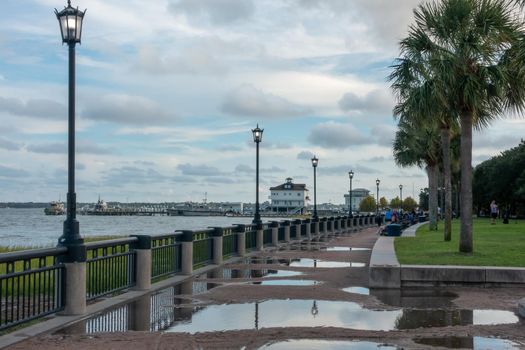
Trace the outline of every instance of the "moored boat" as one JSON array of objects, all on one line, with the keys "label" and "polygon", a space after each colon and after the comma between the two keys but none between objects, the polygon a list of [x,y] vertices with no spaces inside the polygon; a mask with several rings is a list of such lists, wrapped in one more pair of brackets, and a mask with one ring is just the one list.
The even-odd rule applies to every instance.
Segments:
[{"label": "moored boat", "polygon": [[44,209],[44,213],[47,215],[61,215],[65,214],[65,212],[64,203],[63,203],[59,201],[52,201],[49,205],[49,207],[47,207]]}]

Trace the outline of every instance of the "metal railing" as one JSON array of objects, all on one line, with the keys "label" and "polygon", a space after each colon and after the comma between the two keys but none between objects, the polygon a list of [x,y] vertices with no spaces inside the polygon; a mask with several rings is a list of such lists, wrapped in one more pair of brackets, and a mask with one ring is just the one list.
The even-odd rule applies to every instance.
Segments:
[{"label": "metal railing", "polygon": [[248,251],[252,250],[256,248],[256,230],[254,229],[249,229],[251,230],[247,230],[245,234],[245,249]]},{"label": "metal railing", "polygon": [[213,229],[206,229],[208,230],[194,231],[193,234],[193,267],[196,268],[203,266],[208,263],[212,261],[213,257]]},{"label": "metal railing", "polygon": [[151,277],[156,278],[176,273],[181,271],[181,255],[182,257],[181,248],[181,239],[182,235],[179,233],[173,234],[154,236],[153,235],[151,241],[152,267]]},{"label": "metal railing", "polygon": [[87,264],[86,293],[87,301],[135,286],[136,254],[131,245],[139,240],[135,237],[126,238],[86,243],[87,257]]},{"label": "metal railing", "polygon": [[230,257],[238,253],[238,246],[237,235],[234,231],[234,227],[228,227],[223,229],[223,257]]},{"label": "metal railing", "polygon": [[0,329],[11,327],[18,324],[62,310],[64,306],[64,282],[65,270],[64,266],[60,261],[60,257],[66,253],[67,249],[63,247],[39,249],[0,254]]},{"label": "metal railing", "polygon": [[285,239],[285,228],[284,226],[280,226],[278,229],[278,241],[284,241]]}]

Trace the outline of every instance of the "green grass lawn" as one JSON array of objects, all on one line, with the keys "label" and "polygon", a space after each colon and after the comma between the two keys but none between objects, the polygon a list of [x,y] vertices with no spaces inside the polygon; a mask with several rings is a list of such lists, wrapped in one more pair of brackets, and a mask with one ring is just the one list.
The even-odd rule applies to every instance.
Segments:
[{"label": "green grass lawn", "polygon": [[495,225],[490,225],[490,219],[474,219],[473,239],[474,243],[474,252],[470,254],[459,253],[459,220],[453,220],[452,229],[452,240],[448,242],[443,241],[443,221],[440,222],[438,231],[428,231],[428,224],[422,226],[417,230],[415,238],[401,237],[395,239],[395,248],[398,259],[401,264],[440,265],[500,266],[525,267],[525,222],[521,219],[517,224],[512,220],[509,225],[504,225],[500,219]]}]

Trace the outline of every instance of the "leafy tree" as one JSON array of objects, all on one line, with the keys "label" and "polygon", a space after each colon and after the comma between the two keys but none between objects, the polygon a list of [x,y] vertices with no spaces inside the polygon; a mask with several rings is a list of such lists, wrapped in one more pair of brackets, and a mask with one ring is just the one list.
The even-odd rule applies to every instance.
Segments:
[{"label": "leafy tree", "polygon": [[386,198],[385,197],[381,197],[379,201],[379,205],[381,209],[385,209],[388,205],[388,202]]},{"label": "leafy tree", "polygon": [[473,189],[474,202],[478,212],[483,209],[488,210],[489,204],[492,200],[496,201],[501,209],[509,207],[513,213],[523,214],[525,207],[525,142],[523,139],[518,146],[503,152],[501,154],[479,164],[474,170]]},{"label": "leafy tree", "polygon": [[419,207],[424,211],[428,211],[429,209],[429,193],[428,188],[423,188],[425,189],[421,189],[419,196]]},{"label": "leafy tree", "polygon": [[418,204],[412,197],[408,197],[404,199],[403,200],[403,210],[406,212],[411,211],[417,207],[418,205]]},{"label": "leafy tree", "polygon": [[375,212],[376,210],[376,203],[375,199],[371,196],[367,196],[360,202],[359,206],[359,210],[362,212]]},{"label": "leafy tree", "polygon": [[394,197],[390,202],[390,207],[394,209],[401,208],[402,203],[399,197]]},{"label": "leafy tree", "polygon": [[438,129],[435,124],[422,125],[407,118],[401,118],[399,122],[393,145],[394,159],[397,165],[404,167],[414,166],[415,165],[426,170],[428,176],[429,186],[429,217],[430,221],[429,226],[429,230],[437,230],[437,193],[439,168],[438,164],[440,156],[440,141]]},{"label": "leafy tree", "polygon": [[[444,105],[443,111],[453,111],[452,118],[458,117],[461,130],[461,226],[459,251],[464,252],[473,252],[472,226],[472,126],[480,128],[488,126],[494,119],[502,116],[511,109],[521,111],[525,104],[525,27],[521,18],[516,15],[516,1],[502,0],[444,0],[440,2],[429,2],[421,4],[414,12],[416,24],[410,28],[409,36],[416,39],[418,43],[417,50],[410,52],[416,56],[404,69],[410,71],[415,78],[414,82],[422,82],[424,87],[422,91]],[[421,55],[432,69],[418,69]]]}]

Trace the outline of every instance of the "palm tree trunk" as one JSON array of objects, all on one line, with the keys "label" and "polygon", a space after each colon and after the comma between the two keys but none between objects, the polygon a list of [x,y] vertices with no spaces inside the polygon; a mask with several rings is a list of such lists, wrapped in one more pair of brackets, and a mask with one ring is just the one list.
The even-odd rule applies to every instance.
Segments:
[{"label": "palm tree trunk", "polygon": [[452,199],[451,176],[451,170],[450,147],[450,129],[448,125],[441,128],[441,136],[443,156],[444,178],[445,195],[444,216],[444,241],[451,241],[451,231],[452,209]]},{"label": "palm tree trunk", "polygon": [[437,223],[437,218],[438,196],[437,190],[438,184],[438,176],[439,170],[437,164],[432,165],[427,165],[427,171],[429,182],[429,219],[430,221],[429,226],[429,230],[438,230]]},{"label": "palm tree trunk", "polygon": [[473,253],[472,212],[472,133],[473,113],[470,111],[465,111],[461,113],[460,121],[461,125],[461,141],[460,145],[461,153],[460,161],[461,177],[461,189],[460,193],[461,217],[460,242],[459,249],[460,252]]}]

